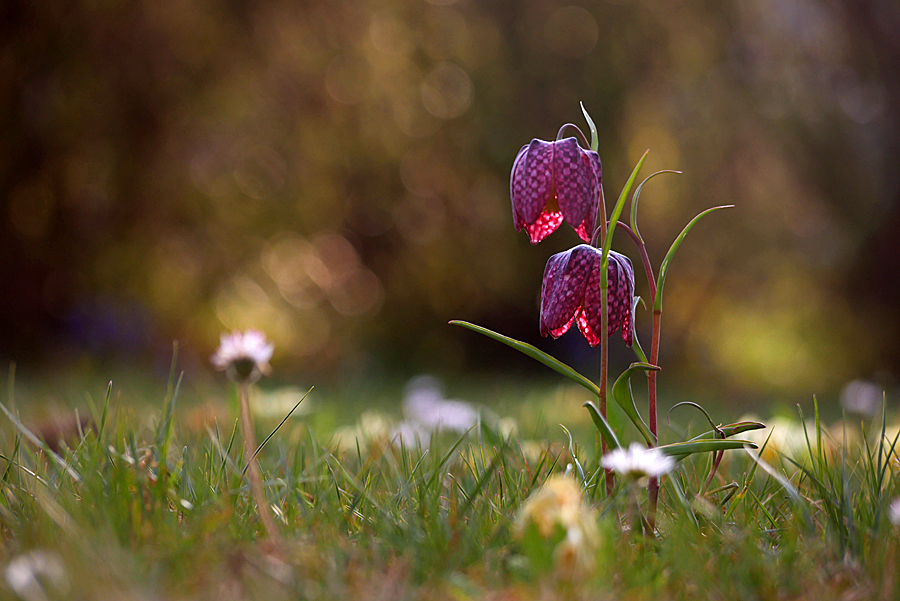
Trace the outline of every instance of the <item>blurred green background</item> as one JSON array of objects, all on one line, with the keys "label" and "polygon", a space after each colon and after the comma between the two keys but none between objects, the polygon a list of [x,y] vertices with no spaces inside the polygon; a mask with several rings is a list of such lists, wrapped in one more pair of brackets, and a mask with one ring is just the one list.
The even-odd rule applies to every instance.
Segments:
[{"label": "blurred green background", "polygon": [[[700,223],[675,258],[666,290],[660,382],[665,394],[722,400],[739,411],[755,401],[806,402],[814,394],[834,403],[846,382],[864,377],[892,390],[900,365],[900,10],[895,0],[804,0],[555,2],[534,0],[241,0],[8,0],[0,6],[0,359],[26,374],[82,370],[113,378],[116,365],[166,372],[174,338],[189,373],[204,374],[221,331],[255,326],[277,344],[273,365],[279,378],[320,384],[387,379],[428,371],[449,378],[554,377],[528,359],[446,322],[462,318],[535,344],[590,372],[596,358],[576,332],[554,342],[538,337],[540,275],[548,256],[579,242],[568,225],[535,248],[513,229],[508,190],[509,169],[518,149],[534,137],[552,139],[565,121],[583,125],[578,103],[583,101],[599,127],[606,195],[613,199],[644,149],[651,150],[644,174],[667,168],[685,172],[648,183],[641,202],[641,228],[656,266],[685,222],[707,205],[736,204]],[[632,358],[617,338],[612,345],[614,367],[623,368]],[[649,314],[639,309],[639,337],[649,341]],[[636,259],[630,240],[620,235],[613,246]]]}]

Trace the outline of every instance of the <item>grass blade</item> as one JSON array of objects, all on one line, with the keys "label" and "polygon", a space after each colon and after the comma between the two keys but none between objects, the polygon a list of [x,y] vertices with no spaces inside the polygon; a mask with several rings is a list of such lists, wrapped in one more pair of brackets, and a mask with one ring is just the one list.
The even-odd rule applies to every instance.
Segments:
[{"label": "grass blade", "polygon": [[262,441],[246,464],[241,474],[242,478],[245,474],[250,464],[257,456],[266,444],[290,417],[293,413],[312,391],[314,387],[311,387],[298,401],[281,421],[266,438]]}]

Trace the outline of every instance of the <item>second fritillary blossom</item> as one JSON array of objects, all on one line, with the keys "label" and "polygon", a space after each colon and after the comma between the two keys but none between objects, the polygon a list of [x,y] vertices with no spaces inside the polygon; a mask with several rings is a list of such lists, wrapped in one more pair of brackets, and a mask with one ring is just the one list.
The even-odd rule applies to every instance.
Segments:
[{"label": "second fritillary blossom", "polygon": [[[600,344],[601,321],[602,313],[600,280],[602,273],[602,252],[594,247],[583,244],[564,252],[556,254],[549,259],[545,269],[542,288],[540,325],[542,336],[552,335],[555,339],[568,331],[574,321],[592,347]],[[632,346],[634,331],[633,301],[634,297],[634,273],[631,261],[625,256],[610,250],[608,265],[608,336],[612,335],[621,328],[623,339],[628,346]]]}]

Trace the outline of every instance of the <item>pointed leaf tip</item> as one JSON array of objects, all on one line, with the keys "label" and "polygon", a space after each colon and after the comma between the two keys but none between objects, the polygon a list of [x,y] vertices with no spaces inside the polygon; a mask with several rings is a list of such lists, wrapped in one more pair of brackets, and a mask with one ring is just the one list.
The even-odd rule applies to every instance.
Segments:
[{"label": "pointed leaf tip", "polygon": [[669,265],[675,253],[678,249],[686,236],[698,221],[703,217],[717,210],[729,208],[733,208],[735,205],[722,205],[709,208],[696,215],[685,227],[672,244],[660,266],[659,273],[657,280],[657,293],[654,304],[654,311],[662,311],[662,298],[664,285]]},{"label": "pointed leaf tip", "polygon": [[585,118],[591,132],[591,151],[598,152],[599,142],[597,128],[595,124],[588,113],[585,107],[583,102],[579,102],[583,114]]}]

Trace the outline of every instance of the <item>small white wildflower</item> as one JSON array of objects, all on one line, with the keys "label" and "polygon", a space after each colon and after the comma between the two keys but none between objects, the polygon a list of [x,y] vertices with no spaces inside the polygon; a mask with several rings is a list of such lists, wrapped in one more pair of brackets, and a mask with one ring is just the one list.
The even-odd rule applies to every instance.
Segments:
[{"label": "small white wildflower", "polygon": [[889,519],[895,526],[900,527],[900,496],[891,503],[889,510]]},{"label": "small white wildflower", "polygon": [[217,369],[226,371],[229,377],[237,381],[257,380],[261,374],[267,374],[270,370],[269,361],[273,355],[274,345],[267,341],[264,334],[256,330],[251,329],[244,332],[233,332],[229,334],[222,334],[219,348],[210,360]]},{"label": "small white wildflower", "polygon": [[478,423],[479,415],[477,410],[467,402],[460,400],[445,399],[439,382],[430,375],[422,375],[411,379],[407,385],[403,406],[403,411],[408,420],[425,432],[440,431],[448,431],[460,433],[467,431]]},{"label": "small white wildflower", "polygon": [[26,601],[45,601],[48,597],[45,590],[45,584],[49,584],[59,592],[67,593],[69,586],[69,581],[63,564],[59,557],[54,553],[37,549],[15,557],[9,562],[5,572],[5,577],[8,584],[19,597]]},{"label": "small white wildflower", "polygon": [[601,463],[603,467],[616,472],[626,478],[633,479],[638,479],[650,477],[657,478],[671,471],[675,466],[675,460],[655,448],[646,449],[637,443],[632,443],[628,449],[618,448],[610,452],[602,458]]}]

